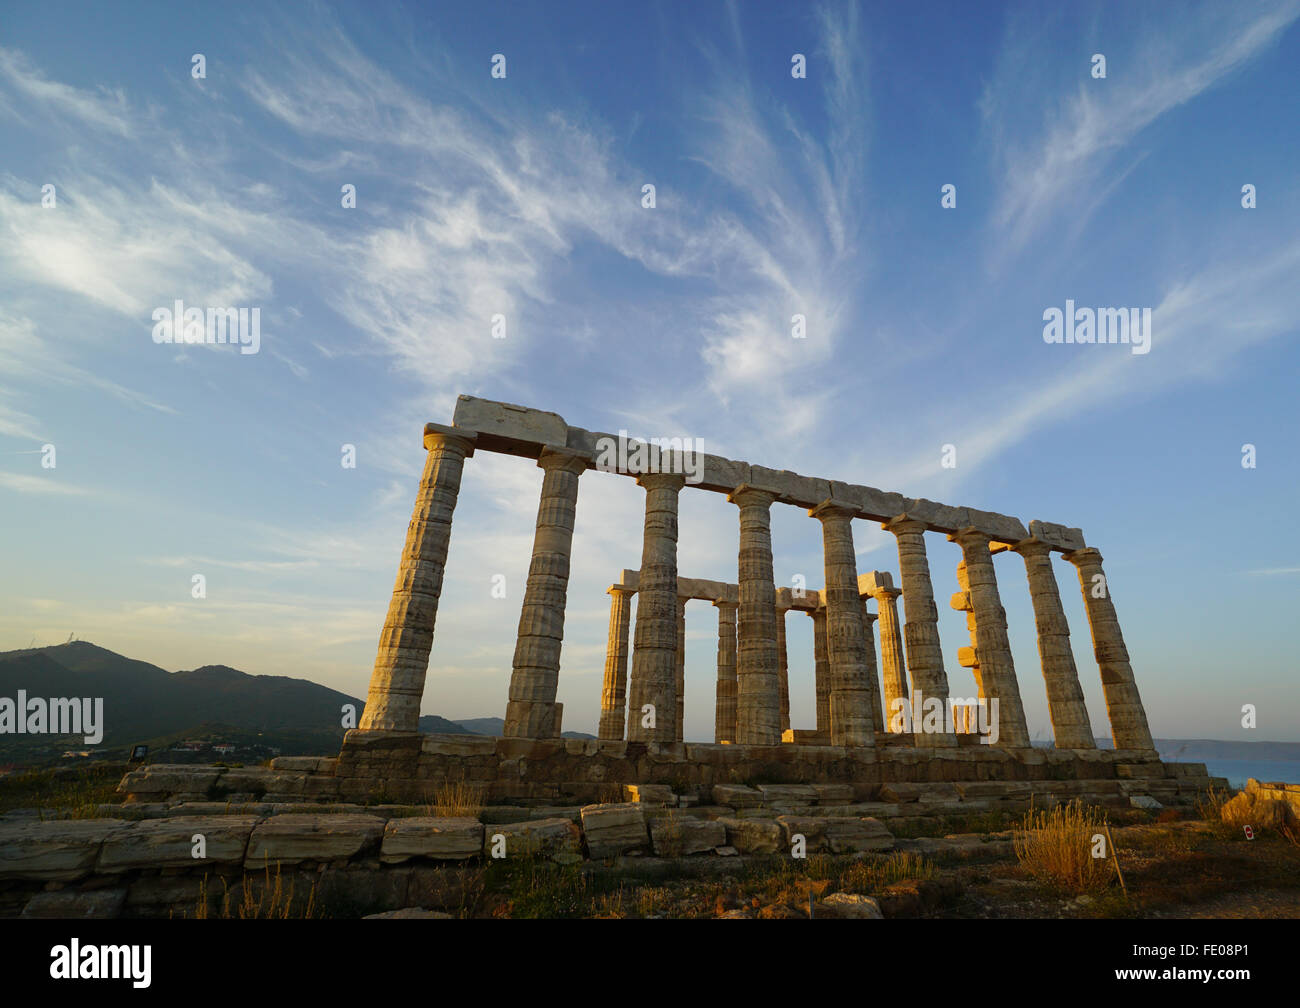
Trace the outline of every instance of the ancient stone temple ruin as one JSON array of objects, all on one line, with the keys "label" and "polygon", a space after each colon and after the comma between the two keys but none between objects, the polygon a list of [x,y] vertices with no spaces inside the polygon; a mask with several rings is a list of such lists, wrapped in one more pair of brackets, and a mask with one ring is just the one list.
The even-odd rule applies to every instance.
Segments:
[{"label": "ancient stone temple ruin", "polygon": [[[348,733],[333,772],[340,796],[356,798],[382,785],[385,794],[418,797],[433,781],[478,780],[499,800],[557,797],[594,801],[602,786],[667,784],[692,789],[759,779],[789,784],[1114,779],[1118,774],[1174,778],[1179,771],[1159,763],[1098,551],[1077,528],[944,504],[701,453],[638,451],[645,443],[570,426],[557,414],[462,395],[451,426],[425,426],[426,461],[359,728]],[[533,460],[545,473],[506,706],[504,738],[419,735],[417,729],[458,492],[465,462],[484,450]],[[562,705],[557,702],[574,519],[580,484],[593,469],[634,479],[646,490],[641,565],[611,587],[610,633],[598,741],[561,739]],[[1029,739],[993,555],[1006,549],[1024,560],[1056,748],[1033,747]],[[692,580],[678,576],[677,513],[682,491],[722,493],[738,508],[739,554],[736,583]],[[717,607],[719,635],[715,739],[711,745],[683,742],[683,611],[687,599],[705,599]],[[974,672],[979,695],[957,704],[948,692],[925,534],[943,534],[962,550],[951,606],[966,612],[971,642],[958,650],[958,662]],[[1093,741],[1053,565],[1056,553],[1077,569],[1115,748],[1100,751]],[[797,592],[775,585],[769,514],[778,503],[803,509],[822,526],[825,587]],[[784,619],[790,610],[806,612],[815,624],[816,725],[790,725]],[[854,518],[877,522],[897,538],[900,584],[888,572],[857,573],[851,527]],[[972,730],[980,713],[996,719],[983,736]],[[879,620],[881,662],[877,662],[873,623]]]}]

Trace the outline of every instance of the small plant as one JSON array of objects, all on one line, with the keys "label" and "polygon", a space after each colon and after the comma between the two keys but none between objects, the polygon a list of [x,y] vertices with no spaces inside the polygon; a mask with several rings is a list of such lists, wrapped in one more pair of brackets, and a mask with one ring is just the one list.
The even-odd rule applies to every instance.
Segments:
[{"label": "small plant", "polygon": [[[1021,865],[1031,876],[1055,889],[1073,893],[1095,892],[1106,888],[1116,873],[1106,833],[1106,818],[1098,808],[1085,806],[1076,800],[1048,811],[1030,811],[1025,817],[1024,826],[1013,837],[1014,850]],[[1103,838],[1105,856],[1094,856],[1099,836]]]},{"label": "small plant", "polygon": [[882,859],[873,862],[857,861],[849,865],[843,873],[840,883],[844,891],[862,894],[868,894],[902,881],[931,879],[934,874],[934,865],[929,860],[911,852],[903,851],[893,853]]},{"label": "small plant", "polygon": [[463,817],[476,818],[480,816],[484,807],[484,789],[482,785],[462,780],[441,783],[435,790],[428,814],[439,817]]},{"label": "small plant", "polygon": [[666,857],[673,858],[681,857],[684,850],[684,829],[681,821],[674,810],[670,809],[657,821],[660,831],[656,839],[657,852]]},{"label": "small plant", "polygon": [[[210,897],[206,873],[200,883],[199,894],[194,914],[195,919],[206,919],[214,916],[223,919],[289,919],[297,917],[308,919],[318,915],[316,905],[317,885],[313,882],[300,913],[295,913],[294,885],[291,881],[286,890],[278,862],[275,877],[271,877],[268,864],[264,870],[263,884],[259,887],[245,872],[240,888],[240,900],[232,905],[230,889],[222,878],[223,892],[217,914],[213,914],[211,905],[214,894]],[[258,890],[255,899],[253,890]]]}]

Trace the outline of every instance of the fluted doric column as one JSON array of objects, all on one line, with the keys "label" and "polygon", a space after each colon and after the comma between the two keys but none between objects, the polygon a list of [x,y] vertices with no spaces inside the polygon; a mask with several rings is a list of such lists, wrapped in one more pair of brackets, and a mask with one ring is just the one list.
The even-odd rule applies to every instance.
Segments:
[{"label": "fluted doric column", "polygon": [[685,654],[685,618],[687,598],[677,597],[677,643],[675,676],[676,688],[675,741],[682,741],[684,737]]},{"label": "fluted doric column", "polygon": [[559,735],[560,711],[556,699],[579,478],[590,462],[585,456],[564,449],[544,448],[536,464],[544,470],[532,556],[520,617],[504,729],[506,737],[549,738]]},{"label": "fluted doric column", "polygon": [[428,454],[401,557],[396,581],[380,639],[360,725],[363,730],[417,732],[420,708],[433,637],[451,529],[465,459],[472,456],[476,434],[427,423],[423,441]]},{"label": "fluted doric column", "polygon": [[781,742],[775,594],[770,526],[770,506],[776,494],[743,483],[728,496],[740,509],[737,707],[736,741],[740,744],[775,745]]},{"label": "fluted doric column", "polygon": [[829,737],[830,729],[829,701],[830,691],[830,671],[827,638],[827,626],[826,609],[824,603],[810,613],[814,624],[814,663],[816,710],[816,731],[820,734]]},{"label": "fluted doric column", "polygon": [[[937,626],[937,612],[924,541],[925,523],[903,514],[881,525],[897,537],[900,562],[900,573],[905,619],[903,635],[913,703],[919,707],[935,699],[946,709],[949,702],[949,685],[945,671]],[[942,747],[957,745],[955,735],[948,732],[923,732],[919,724],[913,724],[914,741],[917,746]]]},{"label": "fluted doric column", "polygon": [[1056,748],[1095,749],[1095,742],[1070,642],[1070,633],[1052,566],[1051,547],[1041,540],[1029,538],[1011,546],[1025,563],[1036,626],[1038,647]]},{"label": "fluted doric column", "polygon": [[857,510],[851,506],[829,498],[808,513],[822,522],[824,546],[825,589],[827,616],[827,644],[830,675],[829,714],[831,744],[842,746],[870,746],[874,744],[874,730],[867,684],[867,666],[855,560],[850,523]]},{"label": "fluted doric column", "polygon": [[1102,569],[1102,556],[1096,548],[1087,547],[1064,555],[1066,560],[1075,565],[1078,571],[1096,659],[1099,664],[1102,684],[1115,748],[1154,751],[1153,741],[1112,600],[1108,582]]},{"label": "fluted doric column", "polygon": [[626,715],[626,686],[629,652],[630,613],[632,592],[618,585],[612,585],[607,592],[611,597],[611,609],[598,738],[608,740],[620,740],[624,738]]},{"label": "fluted doric column", "polygon": [[736,731],[737,641],[737,617],[738,603],[729,601],[715,601],[718,612],[717,680],[715,700],[715,743],[734,743]]},{"label": "fluted doric column", "polygon": [[[896,603],[901,592],[898,588],[878,587],[870,593],[877,600],[880,629],[880,645],[883,668],[883,682],[885,717],[887,725],[894,725],[894,714],[900,701],[905,705],[909,698],[903,648]],[[899,730],[907,726],[899,724]]]},{"label": "fluted doric column", "polygon": [[788,670],[788,660],[786,636],[786,609],[778,607],[776,613],[779,706],[781,734],[790,729],[790,712]]},{"label": "fluted doric column", "polygon": [[877,660],[874,629],[877,616],[868,611],[866,597],[859,596],[863,626],[864,650],[866,661],[868,694],[874,729],[878,736],[885,731],[881,705],[881,692],[879,684],[879,669]]},{"label": "fluted doric column", "polygon": [[998,701],[998,733],[997,746],[1007,748],[1028,748],[1030,741],[1007,635],[1005,611],[1001,604],[987,534],[966,527],[949,537],[962,548],[971,607],[975,625],[975,655],[979,665],[983,695]]},{"label": "fluted doric column", "polygon": [[677,580],[678,496],[685,483],[684,476],[656,473],[639,476],[638,482],[646,491],[646,505],[629,701],[628,740],[640,742],[672,742],[674,737],[676,708]]}]

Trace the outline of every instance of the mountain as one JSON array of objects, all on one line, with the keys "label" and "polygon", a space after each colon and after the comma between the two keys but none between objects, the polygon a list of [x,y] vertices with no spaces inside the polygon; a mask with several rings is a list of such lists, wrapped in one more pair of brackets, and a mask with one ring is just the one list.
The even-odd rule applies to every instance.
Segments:
[{"label": "mountain", "polygon": [[[498,737],[502,735],[504,730],[504,719],[493,717],[462,719],[455,723],[471,733]],[[591,740],[597,737],[586,733],[568,731],[562,731],[561,736],[568,739]]]},{"label": "mountain", "polygon": [[[262,733],[265,744],[286,753],[336,753],[343,737],[343,705],[353,705],[359,721],[364,701],[307,680],[281,676],[251,675],[221,664],[173,673],[151,664],[129,658],[81,640],[61,645],[0,653],[0,697],[15,699],[20,689],[30,697],[103,698],[103,739],[97,749],[111,749],[178,736],[209,737],[213,724],[228,730]],[[73,744],[68,736],[2,734],[0,751],[16,759],[61,750]],[[425,733],[467,734],[467,729],[438,716],[421,716],[418,727]]]}]

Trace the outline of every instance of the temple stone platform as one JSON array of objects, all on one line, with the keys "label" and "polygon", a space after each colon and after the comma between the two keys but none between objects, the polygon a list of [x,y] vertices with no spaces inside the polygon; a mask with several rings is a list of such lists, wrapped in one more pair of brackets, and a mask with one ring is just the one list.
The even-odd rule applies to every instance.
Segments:
[{"label": "temple stone platform", "polygon": [[[339,758],[280,757],[268,769],[154,765],[127,773],[119,788],[129,803],[206,800],[367,804],[432,802],[440,788],[463,782],[473,785],[486,805],[576,805],[650,795],[661,804],[729,807],[745,787],[761,797],[754,805],[767,805],[762,788],[782,788],[789,805],[849,805],[862,802],[936,802],[1007,801],[1006,810],[1020,810],[1034,797],[1039,808],[1078,797],[1099,804],[1128,805],[1131,796],[1146,796],[1164,804],[1189,804],[1211,787],[1226,789],[1227,781],[1209,776],[1204,764],[1164,762],[1147,750],[1105,750],[1011,749],[974,743],[947,749],[914,748],[906,737],[874,748],[780,744],[771,746],[552,739],[531,739],[353,730],[347,733]],[[805,801],[787,800],[801,787]]]}]

